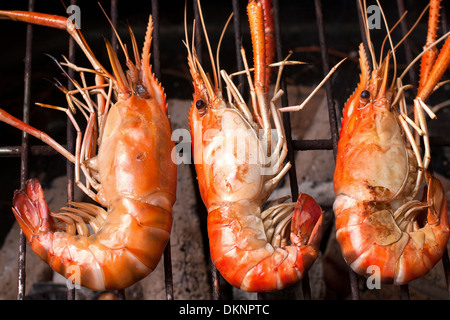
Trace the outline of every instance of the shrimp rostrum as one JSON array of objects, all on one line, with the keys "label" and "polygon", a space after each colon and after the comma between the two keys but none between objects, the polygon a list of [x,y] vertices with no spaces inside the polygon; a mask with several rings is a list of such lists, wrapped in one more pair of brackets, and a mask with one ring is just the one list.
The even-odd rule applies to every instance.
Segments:
[{"label": "shrimp rostrum", "polygon": [[[79,45],[92,65],[93,69],[77,67],[67,61],[58,65],[64,71],[63,64],[79,73],[81,82],[69,77],[75,88],[70,91],[58,82],[57,86],[67,95],[68,108],[43,104],[39,105],[66,112],[77,132],[75,155],[72,154],[45,133],[30,126],[0,109],[0,120],[28,133],[50,145],[75,165],[75,180],[77,185],[98,204],[73,202],[54,213],[48,208],[41,185],[37,179],[28,180],[24,189],[15,192],[13,200],[13,212],[33,251],[53,269],[74,283],[95,290],[123,289],[143,278],[156,268],[168,241],[172,225],[172,207],[175,201],[176,183],[176,166],[171,160],[171,151],[174,145],[168,120],[166,99],[163,88],[152,73],[150,62],[150,49],[153,29],[150,15],[141,57],[138,51],[136,41],[130,28],[135,63],[131,61],[123,44],[128,72],[124,72],[111,45],[106,43],[113,71],[113,76],[97,61],[81,34],[67,18],[46,14],[17,11],[0,11],[0,18],[16,20],[67,30]],[[76,110],[81,113],[87,121],[84,137],[73,114]],[[96,85],[87,86],[86,74],[94,74]],[[80,180],[83,173],[85,181]]]},{"label": "shrimp rostrum", "polygon": [[[334,176],[336,232],[337,240],[347,264],[357,273],[364,276],[379,275],[381,282],[402,285],[424,275],[441,259],[449,240],[449,225],[445,193],[440,182],[428,169],[430,161],[430,147],[425,113],[435,117],[425,101],[434,90],[450,63],[450,40],[447,33],[441,40],[447,38],[439,55],[429,60],[427,52],[437,45],[436,35],[430,37],[422,54],[422,63],[421,82],[414,100],[413,109],[414,118],[411,119],[404,93],[411,85],[402,85],[402,79],[409,68],[396,78],[395,50],[400,43],[394,46],[388,32],[388,37],[391,48],[378,64],[375,58],[369,33],[366,29],[369,53],[361,43],[359,50],[361,72],[358,86],[344,107],[341,132],[338,147],[336,168]],[[439,9],[439,1],[433,1],[430,9],[429,32],[437,31],[437,18],[436,13]],[[392,84],[388,77],[391,60],[393,64]],[[369,67],[369,58],[373,65],[373,71]]]},{"label": "shrimp rostrum", "polygon": [[[282,203],[287,199],[271,202],[264,211],[263,206],[281,179],[291,166],[284,163],[287,152],[285,135],[279,112],[275,107],[275,102],[283,92],[276,87],[274,97],[268,101],[268,86],[270,82],[266,52],[270,55],[271,36],[264,37],[264,17],[267,13],[259,1],[249,1],[248,8],[254,55],[254,81],[248,68],[245,52],[241,49],[251,94],[252,108],[248,107],[229,74],[216,68],[205,28],[203,28],[213,67],[213,84],[197,57],[194,45],[190,46],[186,32],[186,45],[188,52],[188,63],[194,86],[193,102],[189,117],[195,166],[201,195],[208,212],[207,223],[210,250],[212,261],[226,281],[236,287],[246,291],[259,292],[279,290],[300,280],[316,259],[321,236],[322,210],[312,197],[301,193],[296,203]],[[222,90],[222,79],[226,86],[227,100],[225,100]]]}]

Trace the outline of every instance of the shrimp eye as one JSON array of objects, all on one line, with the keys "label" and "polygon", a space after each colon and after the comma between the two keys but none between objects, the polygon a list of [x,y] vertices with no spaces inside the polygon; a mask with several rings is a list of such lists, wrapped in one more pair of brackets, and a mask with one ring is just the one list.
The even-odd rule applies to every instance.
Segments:
[{"label": "shrimp eye", "polygon": [[135,87],[135,91],[136,95],[140,97],[145,99],[149,98],[149,96],[148,92],[144,86],[140,84],[139,84]]},{"label": "shrimp eye", "polygon": [[200,99],[196,101],[195,105],[201,116],[203,116],[205,114],[206,110],[206,103],[202,100]]},{"label": "shrimp eye", "polygon": [[196,108],[199,110],[205,108],[206,104],[203,100],[197,100],[196,104]]},{"label": "shrimp eye", "polygon": [[359,107],[358,108],[359,110],[365,108],[368,104],[370,97],[370,92],[367,90],[363,90],[360,95]]},{"label": "shrimp eye", "polygon": [[360,96],[361,100],[366,101],[368,101],[370,97],[370,92],[368,90],[364,90],[362,91]]}]

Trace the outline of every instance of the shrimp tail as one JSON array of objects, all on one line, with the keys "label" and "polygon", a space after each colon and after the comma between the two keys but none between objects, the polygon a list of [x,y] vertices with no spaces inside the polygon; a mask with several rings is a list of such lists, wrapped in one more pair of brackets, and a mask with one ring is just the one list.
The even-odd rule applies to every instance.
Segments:
[{"label": "shrimp tail", "polygon": [[13,212],[21,228],[26,236],[31,242],[34,236],[40,231],[48,230],[53,222],[53,219],[50,214],[50,211],[47,205],[42,187],[37,179],[31,179],[26,182],[26,186],[24,189],[15,191],[13,199]]},{"label": "shrimp tail", "polygon": [[97,232],[89,236],[86,224],[71,212],[61,213],[53,213],[48,208],[41,185],[37,179],[27,181],[24,189],[15,192],[13,203],[13,211],[19,224],[27,238],[31,248],[40,258],[49,264],[51,268],[65,277],[74,284],[78,284],[93,290],[111,290],[125,288],[146,276],[155,269],[162,255],[169,238],[172,222],[171,212],[160,206],[156,202],[148,203],[129,198],[121,198],[114,201],[107,213],[102,208],[85,203],[71,203],[79,208],[73,208],[72,212],[79,210],[85,213],[97,214],[97,218],[90,221],[91,227],[96,228],[96,223],[102,221]]},{"label": "shrimp tail", "polygon": [[321,208],[313,198],[305,193],[300,193],[295,207],[291,224],[291,239],[292,243],[298,246],[302,246],[309,245],[317,249],[320,243],[322,222],[323,217]]},{"label": "shrimp tail", "polygon": [[316,260],[318,255],[322,232],[322,228],[323,212],[321,208],[312,197],[304,193],[300,193],[295,207],[291,224],[291,232],[290,237],[293,247],[297,248],[297,252],[295,262],[295,270],[297,270],[298,277],[300,280],[303,276],[310,268]]},{"label": "shrimp tail", "polygon": [[[26,181],[25,188],[15,191],[13,199],[13,206],[12,210],[18,222],[26,237],[33,252],[52,267],[52,269],[69,279],[74,271],[77,266],[77,261],[75,252],[66,246],[61,246],[60,243],[67,243],[66,236],[70,237],[67,233],[57,232],[55,221],[45,199],[44,193],[41,185],[37,179],[31,179]],[[97,264],[92,264],[91,270],[82,274],[78,272],[75,278],[71,279],[73,283],[80,284],[95,290],[105,290],[103,278],[100,280]],[[75,233],[75,225],[68,226],[67,231]],[[77,278],[80,274],[82,279]],[[62,240],[58,244],[58,239]]]},{"label": "shrimp tail", "polygon": [[[362,275],[370,274],[368,267],[378,267],[380,271],[381,282],[398,285],[402,285],[423,276],[441,260],[449,239],[449,232],[447,208],[444,190],[440,181],[425,171],[428,186],[424,192],[424,197],[419,204],[406,203],[402,214],[392,213],[386,206],[374,205],[368,202],[358,202],[348,197],[342,196],[335,205],[336,212],[337,240],[340,243],[344,258],[354,271]],[[411,214],[415,212],[415,218],[411,219]],[[352,220],[348,218],[349,214],[353,216]],[[405,227],[408,223],[412,228]],[[402,231],[399,225],[406,230]],[[408,222],[409,218],[414,223]],[[362,241],[354,239],[363,239]]]},{"label": "shrimp tail", "polygon": [[[426,200],[429,205],[427,212],[427,222],[433,232],[436,236],[436,243],[442,253],[445,251],[448,241],[450,230],[445,191],[440,181],[427,171],[426,172],[426,178],[428,183],[428,187],[426,193]],[[437,263],[440,259],[440,255],[432,262]],[[425,197],[425,191],[424,193],[424,199]]]},{"label": "shrimp tail", "polygon": [[318,255],[321,236],[321,231],[323,215],[321,207],[317,204],[315,200],[307,194],[301,193],[296,204],[291,222],[291,232],[290,236],[292,244],[285,246],[271,249],[263,254],[263,247],[256,251],[259,253],[254,255],[255,261],[253,265],[239,282],[239,286],[242,290],[257,292],[263,292],[279,290],[295,283],[303,277],[315,261]]}]

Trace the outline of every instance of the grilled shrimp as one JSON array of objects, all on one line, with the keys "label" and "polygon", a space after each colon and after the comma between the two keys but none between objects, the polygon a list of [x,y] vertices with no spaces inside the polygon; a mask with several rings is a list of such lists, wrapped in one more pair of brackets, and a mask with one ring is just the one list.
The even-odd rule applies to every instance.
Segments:
[{"label": "grilled shrimp", "polygon": [[[99,205],[87,203],[73,203],[56,213],[49,209],[40,183],[35,179],[28,180],[24,189],[16,192],[13,199],[13,212],[33,251],[53,269],[75,284],[96,290],[123,289],[143,278],[155,269],[168,242],[172,225],[172,207],[175,201],[176,187],[176,166],[171,160],[171,152],[174,144],[171,138],[171,130],[167,115],[167,105],[163,88],[151,72],[150,51],[153,27],[150,15],[141,58],[138,52],[136,41],[131,31],[135,63],[130,60],[125,49],[128,71],[126,76],[110,43],[106,43],[114,75],[109,74],[97,60],[80,33],[67,18],[46,14],[16,11],[0,11],[0,17],[67,30],[80,46],[95,70],[78,67],[67,62],[67,66],[80,73],[84,85],[71,78],[76,90],[69,91],[59,83],[58,87],[66,94],[70,109],[41,104],[43,106],[65,111],[78,131],[75,155],[71,154],[48,135],[24,123],[0,109],[0,120],[43,140],[75,164],[75,179],[78,186]],[[77,107],[87,118],[87,127],[84,138],[72,113]],[[96,81],[96,86],[87,87],[84,82],[84,73],[94,73]],[[85,174],[86,182],[80,181],[80,170]],[[75,97],[79,92],[83,99]],[[95,102],[91,96],[97,97]]]},{"label": "grilled shrimp", "polygon": [[[213,262],[226,281],[236,287],[246,291],[259,292],[279,290],[300,280],[316,259],[321,236],[322,210],[312,197],[300,193],[297,203],[284,203],[276,201],[263,211],[263,206],[280,180],[289,169],[291,164],[283,164],[287,153],[287,146],[279,112],[275,108],[275,101],[283,92],[275,88],[276,95],[268,104],[268,88],[266,50],[267,41],[264,35],[263,8],[259,1],[249,1],[248,8],[254,53],[255,75],[252,81],[243,49],[241,50],[252,95],[252,112],[248,107],[228,74],[222,69],[220,73],[227,87],[228,101],[223,98],[220,79],[217,74],[206,31],[204,31],[213,66],[214,85],[206,74],[198,59],[194,48],[190,49],[187,33],[186,44],[188,52],[188,62],[195,89],[189,119],[191,131],[194,160],[200,192],[208,213],[207,224],[211,257]],[[277,140],[272,134],[271,119],[275,126]]]},{"label": "grilled shrimp", "polygon": [[[407,86],[402,86],[402,79],[406,71],[398,79],[394,68],[393,82],[389,88],[388,75],[390,57],[395,58],[395,48],[388,34],[393,49],[377,64],[372,49],[369,56],[361,43],[359,50],[361,71],[360,82],[355,91],[345,105],[338,148],[336,168],[334,176],[336,235],[343,255],[348,265],[359,274],[367,276],[377,269],[382,282],[402,285],[424,275],[441,259],[449,239],[449,225],[445,193],[441,184],[427,169],[430,161],[430,151],[424,110],[433,115],[424,102],[428,98],[450,63],[450,41],[448,37],[437,60],[426,63],[429,68],[422,68],[421,78],[428,77],[419,88],[414,103],[414,120],[409,119],[404,93]],[[424,155],[422,160],[419,140],[414,137],[414,132],[423,136]],[[416,199],[424,180],[426,185],[422,199]],[[437,25],[436,8],[432,8],[430,17]],[[436,36],[427,43],[426,48],[436,46]],[[374,68],[370,71],[368,59],[372,59]],[[368,46],[373,49],[367,29]],[[429,30],[437,30],[430,24]],[[440,3],[434,2],[438,9]]]}]

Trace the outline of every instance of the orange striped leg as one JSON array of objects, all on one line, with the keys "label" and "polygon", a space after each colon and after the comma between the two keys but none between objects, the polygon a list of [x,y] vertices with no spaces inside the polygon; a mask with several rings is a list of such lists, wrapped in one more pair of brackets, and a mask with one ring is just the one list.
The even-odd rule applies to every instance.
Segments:
[{"label": "orange striped leg", "polygon": [[[441,0],[430,0],[430,4],[428,26],[428,30],[426,42],[424,49],[427,49],[432,43],[436,41],[437,37],[437,33],[440,14],[440,4]],[[419,88],[418,90],[421,91],[430,74],[432,68],[438,54],[438,50],[434,47],[429,50],[422,56],[420,73]]]}]

